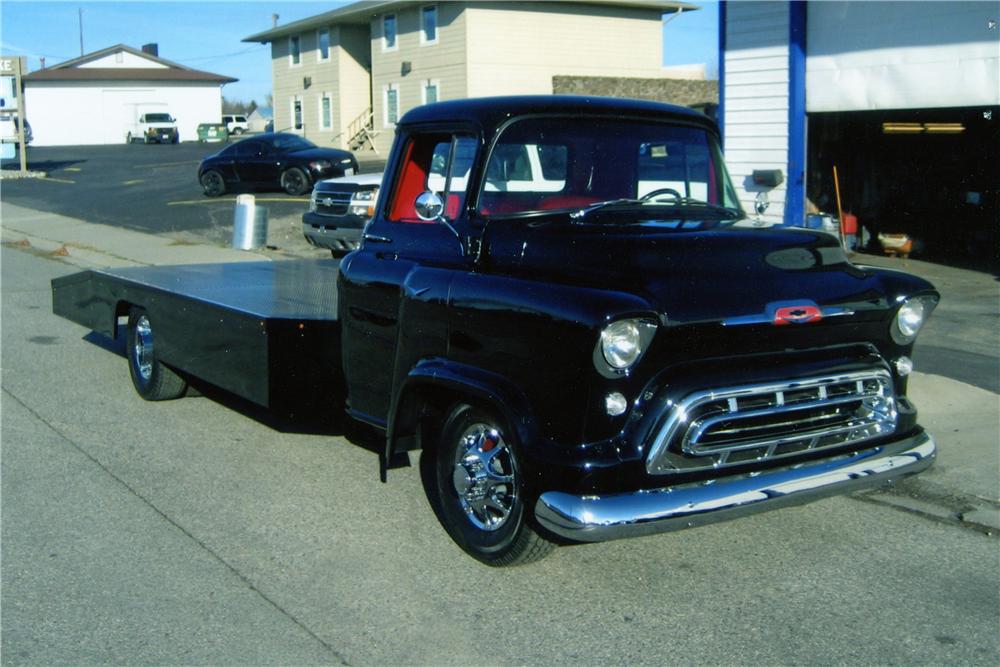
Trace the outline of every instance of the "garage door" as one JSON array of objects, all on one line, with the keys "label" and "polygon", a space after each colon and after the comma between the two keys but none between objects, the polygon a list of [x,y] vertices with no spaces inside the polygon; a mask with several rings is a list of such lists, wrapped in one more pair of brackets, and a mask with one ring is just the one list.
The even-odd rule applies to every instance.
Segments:
[{"label": "garage door", "polygon": [[1000,29],[996,28],[996,4],[979,2],[818,2],[807,5],[807,112],[852,111],[990,106],[1000,104]]},{"label": "garage door", "polygon": [[121,89],[109,90],[102,90],[102,120],[101,125],[102,143],[111,144],[124,142],[128,129],[134,122],[137,107],[147,107],[154,103],[155,93],[154,89]]}]

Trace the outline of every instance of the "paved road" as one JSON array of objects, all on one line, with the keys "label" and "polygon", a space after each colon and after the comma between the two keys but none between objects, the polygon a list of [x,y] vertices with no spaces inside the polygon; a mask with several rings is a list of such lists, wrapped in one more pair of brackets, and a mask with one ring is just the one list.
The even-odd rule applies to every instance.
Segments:
[{"label": "paved road", "polygon": [[5,246],[2,259],[2,647],[4,664],[575,664],[996,664],[1000,658],[1000,573],[996,538],[850,496],[665,536],[561,549],[536,566],[500,571],[488,569],[462,554],[439,527],[425,499],[416,467],[391,472],[388,485],[377,483],[377,457],[355,440],[291,430],[252,410],[197,397],[157,404],[142,402],[131,390],[124,361],[110,345],[50,313],[48,280],[74,268]]}]

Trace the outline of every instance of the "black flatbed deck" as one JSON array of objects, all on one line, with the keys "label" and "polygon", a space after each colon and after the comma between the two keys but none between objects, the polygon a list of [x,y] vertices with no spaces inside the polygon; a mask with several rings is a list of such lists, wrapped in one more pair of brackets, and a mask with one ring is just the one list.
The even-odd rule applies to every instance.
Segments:
[{"label": "black flatbed deck", "polygon": [[123,335],[120,325],[132,308],[144,308],[152,324],[158,358],[176,370],[211,383],[261,405],[272,408],[288,409],[317,402],[325,403],[341,378],[336,282],[340,262],[332,259],[118,268],[89,270],[52,280],[54,313],[114,339]]}]

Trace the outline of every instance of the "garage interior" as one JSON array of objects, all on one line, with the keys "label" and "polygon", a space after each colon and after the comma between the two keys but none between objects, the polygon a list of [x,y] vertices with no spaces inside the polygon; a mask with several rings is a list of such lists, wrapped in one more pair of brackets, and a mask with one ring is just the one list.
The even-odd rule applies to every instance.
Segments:
[{"label": "garage interior", "polygon": [[883,253],[878,234],[906,234],[912,241],[911,257],[999,273],[1000,269],[1000,167],[996,150],[1000,143],[1000,107],[814,113],[808,114],[808,165],[807,196],[820,211],[837,215],[833,167],[837,168],[842,209],[857,216],[860,236],[859,251]]}]

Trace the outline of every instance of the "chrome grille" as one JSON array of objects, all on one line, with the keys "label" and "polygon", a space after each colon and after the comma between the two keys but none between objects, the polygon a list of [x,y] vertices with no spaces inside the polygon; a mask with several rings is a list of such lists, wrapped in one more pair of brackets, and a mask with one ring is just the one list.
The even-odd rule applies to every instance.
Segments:
[{"label": "chrome grille", "polygon": [[316,205],[316,212],[321,215],[340,216],[347,214],[349,205],[353,194],[352,192],[333,192],[315,191],[313,195]]},{"label": "chrome grille", "polygon": [[787,457],[813,450],[821,450],[864,441],[892,433],[896,428],[897,412],[891,377],[887,371],[877,370],[818,377],[781,383],[771,383],[697,392],[670,406],[651,440],[646,469],[653,475],[736,465]]}]

